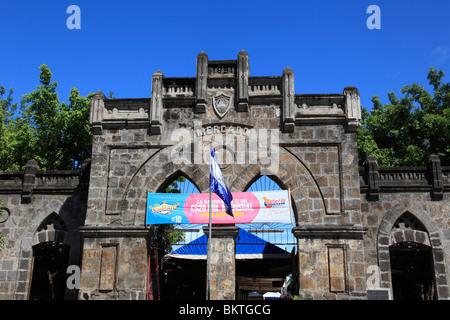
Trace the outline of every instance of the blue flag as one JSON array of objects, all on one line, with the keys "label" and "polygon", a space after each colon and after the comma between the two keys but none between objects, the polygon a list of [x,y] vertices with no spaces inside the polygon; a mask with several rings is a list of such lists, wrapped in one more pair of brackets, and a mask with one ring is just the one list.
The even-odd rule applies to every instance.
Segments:
[{"label": "blue flag", "polygon": [[222,199],[225,204],[226,208],[226,213],[234,217],[231,206],[231,202],[233,198],[231,193],[223,181],[223,176],[219,166],[213,149],[211,150],[210,173],[210,187],[211,191],[215,193]]}]

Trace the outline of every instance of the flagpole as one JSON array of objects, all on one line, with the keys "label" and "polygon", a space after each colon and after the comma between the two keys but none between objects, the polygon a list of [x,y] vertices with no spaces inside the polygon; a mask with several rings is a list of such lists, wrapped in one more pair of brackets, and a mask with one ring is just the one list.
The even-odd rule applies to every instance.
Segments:
[{"label": "flagpole", "polygon": [[207,296],[207,300],[210,300],[210,293],[211,269],[211,248],[212,226],[211,228],[212,222],[212,193],[210,188],[209,195],[209,230],[208,247],[207,251],[208,257],[208,271],[207,269],[208,276],[207,283],[208,281]]},{"label": "flagpole", "polygon": [[[211,269],[211,247],[212,229],[211,224],[212,226],[212,192],[211,187],[210,185],[209,194],[209,235],[208,239],[207,258],[208,263],[207,270],[207,300],[210,300],[210,293]],[[210,153],[211,155],[212,148],[212,144],[211,142],[211,148]],[[210,173],[211,175],[211,163],[210,165]],[[211,157],[210,156],[210,161],[212,161]],[[210,175],[210,180],[211,180],[211,176]]]}]

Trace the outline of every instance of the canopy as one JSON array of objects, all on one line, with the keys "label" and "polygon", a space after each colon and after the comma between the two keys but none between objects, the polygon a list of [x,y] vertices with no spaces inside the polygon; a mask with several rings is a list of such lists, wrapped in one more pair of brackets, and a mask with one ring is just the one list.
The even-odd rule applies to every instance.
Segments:
[{"label": "canopy", "polygon": [[[241,228],[239,228],[239,233],[236,239],[236,259],[240,260],[251,259],[290,259],[291,255],[286,251],[256,236]],[[174,258],[196,260],[206,260],[207,250],[207,236],[204,235],[185,245],[165,256],[165,258]]]}]

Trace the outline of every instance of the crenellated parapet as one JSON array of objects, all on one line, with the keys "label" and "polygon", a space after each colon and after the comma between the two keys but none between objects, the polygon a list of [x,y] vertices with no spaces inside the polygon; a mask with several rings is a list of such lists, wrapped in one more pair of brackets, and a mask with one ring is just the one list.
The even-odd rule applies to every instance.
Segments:
[{"label": "crenellated parapet", "polygon": [[433,155],[430,156],[428,166],[408,167],[379,167],[377,160],[374,156],[368,156],[365,168],[360,168],[360,183],[361,193],[365,193],[368,200],[379,200],[380,193],[409,192],[428,192],[433,200],[442,200],[444,191],[450,191],[450,167],[441,167],[439,156]]},{"label": "crenellated parapet", "polygon": [[40,170],[39,166],[35,160],[29,160],[26,165],[24,171],[0,172],[0,194],[20,194],[23,203],[27,203],[32,202],[32,196],[36,194],[69,194],[74,192],[78,189],[87,189],[89,184],[89,171],[90,159],[84,161],[80,170],[66,170],[44,171]]},{"label": "crenellated parapet", "polygon": [[[265,105],[276,105],[280,107],[279,117],[282,123],[281,129],[285,132],[294,132],[295,126],[311,123],[345,123],[347,132],[354,132],[359,128],[361,120],[360,96],[357,88],[350,86],[344,88],[343,93],[331,94],[308,94],[295,92],[294,71],[290,67],[285,68],[280,76],[250,76],[249,54],[243,50],[238,55],[236,60],[210,60],[205,52],[199,53],[196,59],[196,77],[166,77],[160,69],[152,75],[151,98],[127,99],[108,99],[101,91],[97,92],[91,100],[90,124],[93,134],[102,134],[102,129],[106,127],[123,126],[139,126],[147,127],[149,135],[160,135],[165,129],[164,113],[167,108],[179,107],[191,109],[200,118],[208,116],[208,110],[214,110],[221,120],[226,120],[225,114],[231,109],[238,113],[251,113],[254,106]],[[215,103],[215,97],[225,97],[231,101],[229,105]]]}]

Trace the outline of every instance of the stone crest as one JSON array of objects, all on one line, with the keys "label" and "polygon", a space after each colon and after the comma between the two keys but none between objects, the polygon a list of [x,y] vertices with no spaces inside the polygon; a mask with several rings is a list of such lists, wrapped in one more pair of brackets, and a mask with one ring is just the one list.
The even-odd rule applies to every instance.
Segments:
[{"label": "stone crest", "polygon": [[213,106],[214,110],[219,117],[220,119],[224,117],[230,108],[231,104],[231,97],[223,94],[220,94],[220,95],[213,97]]}]

